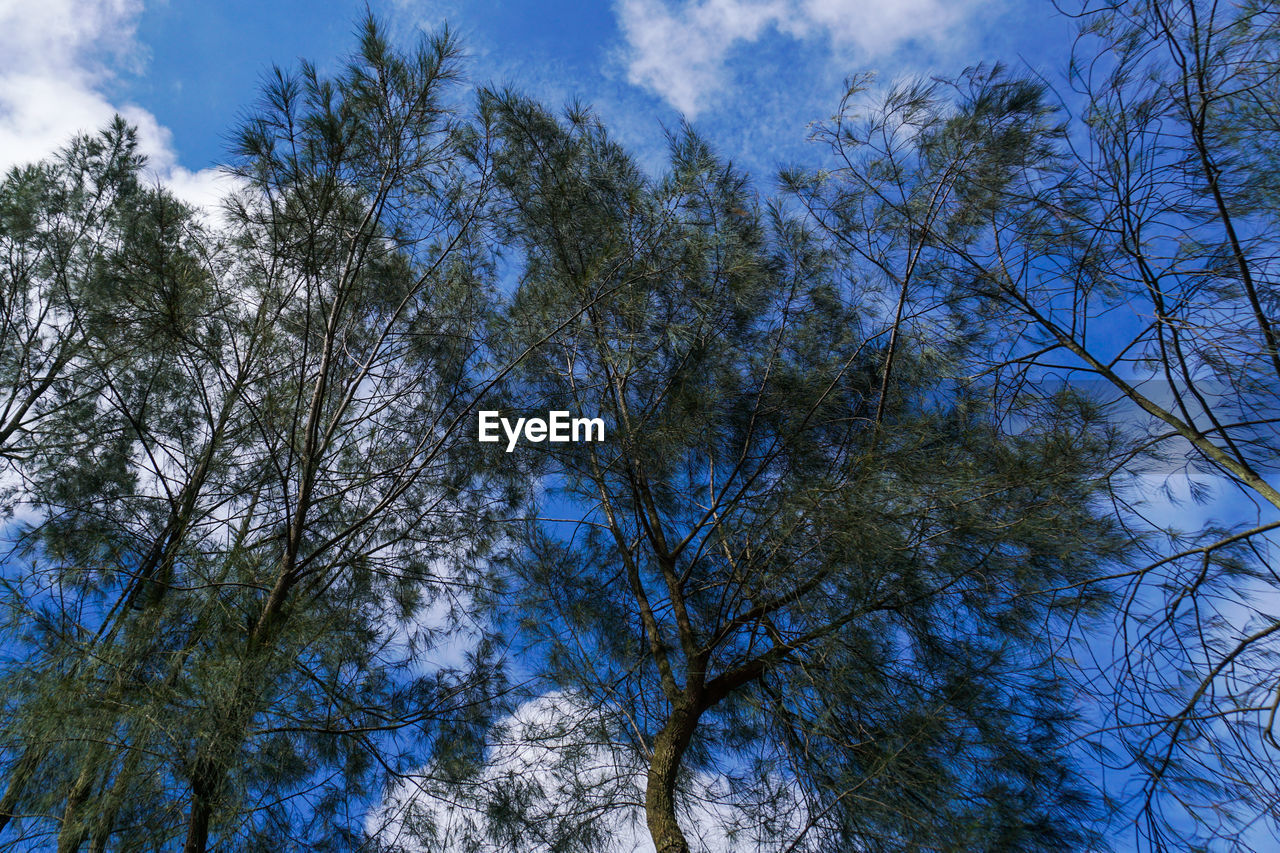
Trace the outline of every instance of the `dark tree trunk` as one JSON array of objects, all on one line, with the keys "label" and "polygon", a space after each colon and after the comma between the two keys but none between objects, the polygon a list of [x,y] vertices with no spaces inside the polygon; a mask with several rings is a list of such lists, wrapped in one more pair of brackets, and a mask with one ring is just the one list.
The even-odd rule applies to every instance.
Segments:
[{"label": "dark tree trunk", "polygon": [[690,848],[676,818],[675,799],[675,786],[682,759],[696,728],[700,711],[692,702],[683,699],[674,706],[666,723],[655,737],[648,775],[645,804],[647,824],[657,853],[689,853]]},{"label": "dark tree trunk", "polygon": [[8,784],[0,801],[0,833],[15,815],[17,803],[41,760],[42,752],[34,747],[28,747],[11,770]]},{"label": "dark tree trunk", "polygon": [[209,832],[218,769],[210,761],[202,761],[197,764],[192,783],[191,804],[188,820],[188,830],[182,853],[203,853],[207,849]]}]

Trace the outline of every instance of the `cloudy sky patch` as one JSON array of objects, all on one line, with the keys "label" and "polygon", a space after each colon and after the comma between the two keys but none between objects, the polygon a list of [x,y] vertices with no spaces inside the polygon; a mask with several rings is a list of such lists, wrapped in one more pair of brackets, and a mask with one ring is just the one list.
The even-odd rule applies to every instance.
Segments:
[{"label": "cloudy sky patch", "polygon": [[617,7],[620,29],[626,44],[625,55],[629,82],[653,91],[691,119],[734,83],[731,65],[736,51],[739,62],[751,62],[749,47],[772,33],[800,41],[805,51],[820,50],[834,58],[853,57],[864,64],[883,59],[910,45],[920,59],[936,52],[941,46],[953,51],[965,38],[968,20],[985,4],[980,0],[897,0],[893,2],[867,2],[863,0],[696,0],[673,3],[668,0],[619,0]]}]

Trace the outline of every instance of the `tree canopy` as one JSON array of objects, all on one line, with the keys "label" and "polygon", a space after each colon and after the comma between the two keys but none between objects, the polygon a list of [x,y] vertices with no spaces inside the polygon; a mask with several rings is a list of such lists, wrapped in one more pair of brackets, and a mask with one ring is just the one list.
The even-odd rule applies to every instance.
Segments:
[{"label": "tree canopy", "polygon": [[[814,136],[822,165],[751,178],[687,125],[671,131],[663,170],[646,171],[587,106],[553,110],[517,90],[465,85],[457,40],[445,29],[401,50],[369,16],[351,58],[334,72],[275,69],[234,135],[227,168],[234,185],[217,211],[193,211],[146,179],[134,132],[122,120],[0,180],[0,461],[6,514],[0,683],[0,849],[509,851],[716,850],[942,850],[1251,849],[1276,826],[1273,574],[1266,553],[1275,522],[1276,291],[1271,275],[1276,14],[1268,5],[1186,2],[1088,7],[1067,94],[1000,65],[882,88],[864,75]],[[1194,472],[1205,500],[1227,486],[1256,501],[1251,512],[1174,531],[1149,499],[1171,464]],[[529,420],[560,412],[602,423],[602,440],[479,440],[480,411]]]}]

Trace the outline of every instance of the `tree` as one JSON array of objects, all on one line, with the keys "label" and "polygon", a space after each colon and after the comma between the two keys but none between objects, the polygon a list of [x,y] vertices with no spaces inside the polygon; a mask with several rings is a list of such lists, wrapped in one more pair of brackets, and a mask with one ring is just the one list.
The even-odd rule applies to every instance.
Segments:
[{"label": "tree", "polygon": [[[512,92],[482,91],[474,118],[458,106],[458,46],[446,31],[402,53],[367,19],[356,56],[334,75],[276,70],[235,138],[235,187],[218,222],[205,224],[160,188],[144,185],[132,133],[122,122],[0,182],[0,450],[11,542],[0,588],[7,656],[0,668],[0,834],[57,850],[371,848],[601,850],[638,815],[661,853],[695,848],[698,836],[761,850],[1095,850],[1115,799],[1148,848],[1235,845],[1277,807],[1274,585],[1265,549],[1275,531],[1276,292],[1272,276],[1277,18],[1269,5],[1177,2],[1088,7],[1072,81],[1082,121],[1051,102],[1045,84],[995,67],[870,95],[863,77],[817,136],[833,153],[832,169],[784,174],[785,193],[768,202],[687,127],[671,135],[667,173],[647,176],[585,108],[558,117]],[[1169,531],[1142,501],[1153,467],[1173,461],[1252,500],[1251,518]],[[479,406],[524,416],[560,411],[604,420],[605,441],[492,446],[470,432]],[[1089,701],[1110,705],[1092,745],[1120,753],[1098,793],[1082,778],[1077,711]],[[1117,603],[1123,650],[1097,677],[1076,658],[1098,651]]]},{"label": "tree", "polygon": [[[574,108],[562,122],[521,97],[491,92],[485,101],[497,129],[496,171],[510,210],[508,242],[520,246],[525,262],[508,321],[512,350],[560,328],[521,364],[521,414],[548,408],[604,417],[607,442],[529,445],[544,455],[546,491],[510,563],[511,590],[500,603],[528,642],[524,665],[571,698],[560,706],[592,708],[575,752],[572,724],[556,730],[562,759],[594,779],[602,772],[598,738],[631,757],[617,761],[614,799],[574,802],[571,833],[538,827],[557,849],[589,849],[639,787],[648,831],[660,853],[691,849],[679,816],[691,807],[690,771],[702,769],[726,780],[717,794],[740,807],[734,837],[766,849],[1070,849],[1090,843],[1089,802],[1062,751],[1072,712],[1055,679],[1051,626],[1105,601],[1105,594],[1037,596],[1043,586],[1069,587],[1091,577],[1119,545],[1098,509],[1093,470],[1111,447],[1090,427],[1088,410],[1068,395],[1022,408],[1019,428],[1002,430],[978,392],[955,385],[966,342],[934,332],[929,339],[883,317],[861,276],[844,279],[821,243],[777,209],[760,210],[745,179],[688,130],[671,138],[671,170],[658,181],[645,177],[588,113]],[[537,806],[536,780],[500,785],[475,843],[511,844]]]},{"label": "tree", "polygon": [[[92,494],[107,501],[137,484],[122,468],[129,449],[127,415],[103,403],[120,397],[124,385],[164,361],[163,345],[181,334],[189,307],[203,297],[203,263],[188,213],[167,194],[142,186],[134,132],[118,120],[96,137],[80,137],[51,162],[11,172],[0,189],[5,248],[5,356],[8,363],[3,453],[10,473],[8,512],[30,500],[84,500]],[[24,692],[31,688],[29,666],[48,666],[73,682],[80,665],[67,659],[95,652],[121,627],[120,610],[103,613],[64,587],[41,566],[24,579],[27,586],[6,602],[20,631],[34,617],[36,632],[84,644],[69,656],[67,644],[56,651],[36,639],[33,657],[21,657],[16,680]],[[110,528],[109,509],[56,515],[42,531],[65,530],[41,543],[59,559],[74,550],[80,563],[72,585],[93,588],[101,578],[97,570],[109,551],[120,544],[119,531]],[[0,828],[9,822],[30,778],[48,756],[43,725],[57,700],[44,695],[18,715],[28,720],[6,727],[6,734],[27,739],[11,747],[19,753],[0,803]],[[48,595],[70,593],[60,614],[44,603]],[[95,637],[82,632],[99,617],[103,619]],[[138,598],[140,583],[131,585],[131,598]]]},{"label": "tree", "polygon": [[[792,176],[792,189],[816,221],[857,259],[877,261],[893,234],[913,234],[920,270],[910,289],[910,303],[982,324],[990,355],[985,369],[1008,389],[1063,381],[1107,392],[1110,411],[1134,439],[1110,461],[1117,513],[1146,552],[1145,560],[1111,580],[1127,579],[1121,651],[1098,698],[1114,708],[1104,727],[1124,757],[1110,772],[1138,776],[1128,794],[1140,844],[1155,850],[1222,843],[1233,849],[1254,849],[1260,820],[1274,827],[1276,668],[1272,607],[1276,578],[1266,556],[1276,528],[1276,391],[1280,368],[1276,337],[1274,161],[1277,16],[1269,5],[1186,2],[1088,5],[1070,77],[1078,120],[1049,100],[1044,84],[997,69],[979,69],[952,83],[900,87],[871,111],[857,115],[852,97],[820,135],[835,154],[835,167],[824,175]],[[1193,499],[1234,494],[1214,507],[1229,518],[1178,530],[1145,500],[1170,464],[1191,479]]]},{"label": "tree", "polygon": [[392,50],[371,18],[362,26],[360,52],[334,80],[305,65],[296,76],[278,72],[236,140],[238,190],[226,205],[227,226],[215,234],[194,237],[188,213],[158,190],[122,233],[94,280],[137,324],[138,346],[127,357],[91,361],[93,383],[76,384],[103,421],[76,425],[99,453],[78,457],[69,441],[40,440],[23,469],[23,494],[39,517],[26,539],[32,570],[8,589],[13,645],[27,652],[5,678],[11,764],[4,808],[33,833],[57,833],[59,850],[147,847],[202,851],[217,839],[250,847],[349,848],[363,837],[361,800],[377,796],[386,775],[420,764],[439,723],[465,735],[490,672],[481,648],[465,668],[414,666],[449,629],[447,621],[414,627],[429,606],[466,603],[465,590],[481,573],[489,509],[504,504],[504,490],[477,464],[460,426],[493,377],[481,376],[478,325],[487,309],[483,242],[485,137],[454,120],[447,88],[456,75],[457,47],[446,32],[406,55]]},{"label": "tree", "polygon": [[112,329],[122,296],[101,286],[106,264],[125,238],[129,218],[152,198],[139,185],[139,161],[133,132],[120,119],[96,136],[80,136],[47,163],[9,171],[0,187],[0,243],[4,260],[0,273],[0,356],[8,380],[0,416],[0,455],[7,468],[29,457],[34,449],[57,439],[44,433],[44,425],[100,389],[81,368],[125,348]]}]

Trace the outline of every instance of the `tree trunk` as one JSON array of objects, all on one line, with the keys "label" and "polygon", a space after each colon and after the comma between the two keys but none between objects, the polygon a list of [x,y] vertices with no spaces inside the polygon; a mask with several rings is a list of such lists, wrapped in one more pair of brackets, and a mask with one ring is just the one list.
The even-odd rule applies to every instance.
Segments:
[{"label": "tree trunk", "polygon": [[212,809],[213,787],[213,778],[216,774],[216,769],[207,762],[200,762],[193,776],[191,803],[187,834],[183,848],[183,853],[203,853],[207,848]]},{"label": "tree trunk", "polygon": [[63,823],[58,839],[57,853],[76,853],[89,833],[83,812],[96,776],[96,771],[100,757],[96,748],[84,760],[84,765],[68,796],[64,810]]},{"label": "tree trunk", "polygon": [[[127,754],[121,767],[104,798],[98,817],[94,824],[89,849],[90,853],[105,853],[108,842],[113,831],[118,814],[124,803],[129,783],[134,778],[141,755],[140,749],[132,749]],[[140,736],[136,742],[140,744],[145,740]]]},{"label": "tree trunk", "polygon": [[16,763],[10,772],[9,782],[3,796],[0,800],[0,832],[2,832],[14,816],[17,803],[40,762],[43,752],[35,747],[28,747]]},{"label": "tree trunk", "polygon": [[689,853],[690,848],[676,818],[675,799],[675,785],[682,759],[697,725],[700,710],[689,700],[683,698],[673,707],[670,717],[654,739],[652,756],[648,772],[645,805],[647,824],[657,853]]},{"label": "tree trunk", "polygon": [[254,642],[251,635],[248,656],[242,663],[231,698],[225,703],[211,707],[207,710],[214,715],[213,730],[201,743],[201,757],[195,762],[191,777],[191,804],[188,819],[188,830],[182,853],[204,853],[208,846],[212,814],[219,798],[224,794],[230,770],[238,761],[257,709],[258,690],[266,682],[267,648]]}]

